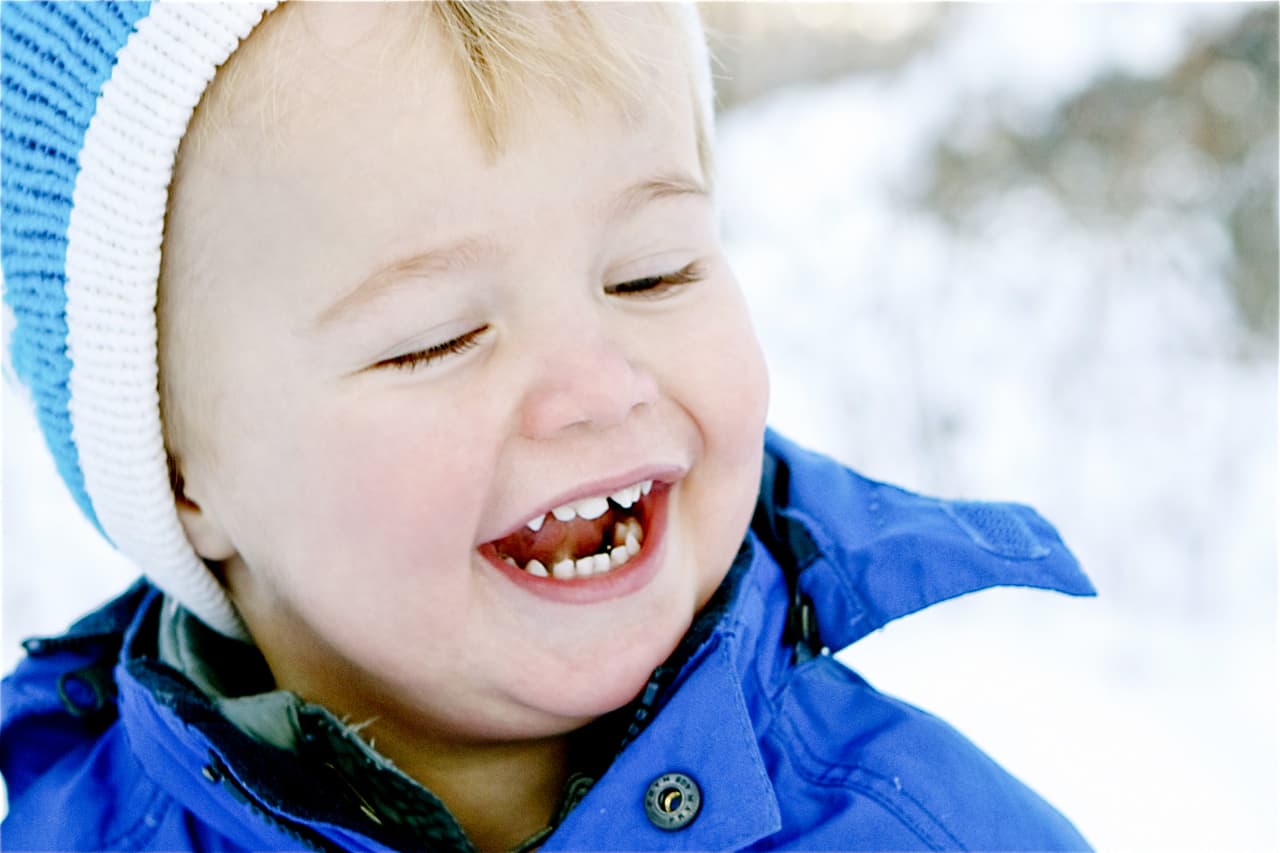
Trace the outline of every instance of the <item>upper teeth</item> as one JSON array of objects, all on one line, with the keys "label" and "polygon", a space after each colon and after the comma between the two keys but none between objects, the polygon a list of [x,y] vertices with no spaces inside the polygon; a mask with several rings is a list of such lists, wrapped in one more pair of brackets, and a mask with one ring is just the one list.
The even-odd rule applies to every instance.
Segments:
[{"label": "upper teeth", "polygon": [[[653,484],[653,480],[646,480],[618,490],[606,496],[594,496],[567,503],[552,509],[550,513],[557,521],[566,522],[578,517],[590,520],[601,517],[608,509],[608,502],[611,501],[623,509],[629,509],[644,495],[649,494]],[[528,521],[526,525],[531,531],[538,532],[545,522],[546,515],[542,514]]]}]

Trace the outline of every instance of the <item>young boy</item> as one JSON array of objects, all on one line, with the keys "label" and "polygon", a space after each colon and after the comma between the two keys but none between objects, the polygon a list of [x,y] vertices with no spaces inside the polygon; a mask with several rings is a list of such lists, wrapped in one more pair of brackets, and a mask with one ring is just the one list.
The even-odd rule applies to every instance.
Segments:
[{"label": "young boy", "polygon": [[4,269],[15,369],[30,386],[59,469],[86,513],[149,578],[60,637],[27,642],[28,657],[5,684],[0,759],[10,799],[6,849],[698,849],[1068,849],[1086,846],[1068,822],[943,723],[875,691],[827,655],[892,619],[951,596],[999,583],[1091,592],[1054,530],[1026,507],[935,501],[867,480],[764,430],[768,380],[741,298],[719,245],[713,196],[710,68],[694,11],[665,5],[274,4],[232,5],[98,4],[4,5]]}]

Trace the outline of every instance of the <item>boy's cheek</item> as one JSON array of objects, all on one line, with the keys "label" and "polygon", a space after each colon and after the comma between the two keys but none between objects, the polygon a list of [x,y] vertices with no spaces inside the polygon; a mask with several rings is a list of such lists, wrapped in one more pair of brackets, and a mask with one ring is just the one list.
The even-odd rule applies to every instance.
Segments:
[{"label": "boy's cheek", "polygon": [[323,482],[317,483],[336,523],[359,521],[354,530],[367,545],[392,549],[419,548],[424,542],[444,547],[450,539],[469,542],[466,532],[473,529],[483,473],[474,454],[465,453],[465,437],[457,424],[419,424],[391,419],[369,423],[361,417],[346,425],[339,419],[332,420],[330,434],[316,445],[314,463],[327,471]]},{"label": "boy's cheek", "polygon": [[[697,483],[690,497],[695,497],[699,512],[718,523],[708,526],[700,523],[703,558],[709,565],[728,564],[740,543],[756,501],[763,455],[763,439],[769,395],[769,379],[763,354],[744,304],[733,289],[733,298],[722,299],[715,314],[715,322],[704,322],[694,338],[702,342],[695,352],[685,351],[683,362],[669,373],[673,395],[696,422],[704,445],[704,470],[695,474]],[[692,327],[685,334],[695,334]]]},{"label": "boy's cheek", "polygon": [[282,411],[272,426],[255,435],[257,463],[250,461],[239,473],[241,484],[238,490],[251,514],[249,519],[268,548],[275,544],[278,557],[311,564],[311,572],[331,565],[372,565],[371,558],[410,560],[471,544],[466,532],[475,528],[475,519],[468,517],[478,502],[474,458],[457,452],[462,438],[459,425],[405,420],[404,413],[378,412],[376,407],[337,408],[313,407],[307,415],[292,420]]},{"label": "boy's cheek", "polygon": [[712,418],[719,423],[705,430],[713,436],[758,443],[763,430],[769,397],[769,378],[764,356],[744,304],[738,301],[724,309],[718,324],[702,332],[704,344],[698,356],[699,368],[688,372],[698,385],[689,392],[701,396],[708,402],[694,409],[702,412],[704,418]]}]

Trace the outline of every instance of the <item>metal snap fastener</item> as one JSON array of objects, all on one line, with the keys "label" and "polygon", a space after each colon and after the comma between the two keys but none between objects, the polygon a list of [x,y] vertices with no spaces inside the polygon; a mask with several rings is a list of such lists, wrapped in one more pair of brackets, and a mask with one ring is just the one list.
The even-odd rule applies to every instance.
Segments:
[{"label": "metal snap fastener", "polygon": [[701,791],[696,782],[685,774],[673,772],[664,774],[651,782],[645,796],[645,808],[648,819],[657,827],[664,830],[676,830],[688,826],[698,815],[701,804]]}]

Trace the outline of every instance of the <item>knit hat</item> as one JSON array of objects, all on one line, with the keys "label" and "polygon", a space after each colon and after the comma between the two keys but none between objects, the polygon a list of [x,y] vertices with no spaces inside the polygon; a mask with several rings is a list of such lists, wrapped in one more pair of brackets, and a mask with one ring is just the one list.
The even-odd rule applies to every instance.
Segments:
[{"label": "knit hat", "polygon": [[[0,96],[3,218],[0,227],[5,296],[16,320],[10,339],[13,371],[30,389],[40,424],[60,474],[83,512],[105,537],[157,586],[217,631],[247,639],[246,628],[224,590],[187,541],[177,515],[159,416],[156,304],[166,206],[176,155],[194,110],[215,73],[278,0],[230,3],[94,2],[0,3],[3,90]],[[709,63],[696,11],[689,4],[679,14],[692,46],[700,107],[709,134],[712,120]]]}]

